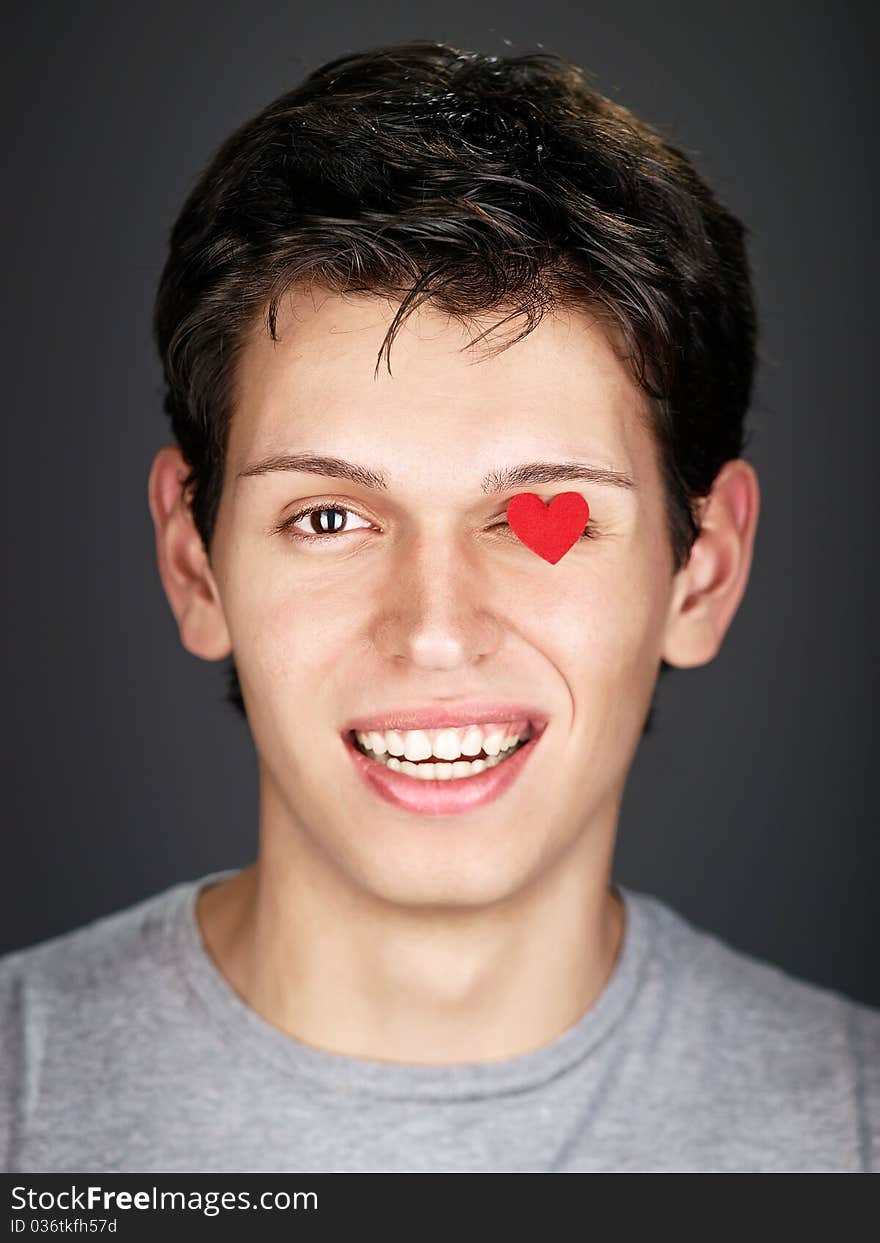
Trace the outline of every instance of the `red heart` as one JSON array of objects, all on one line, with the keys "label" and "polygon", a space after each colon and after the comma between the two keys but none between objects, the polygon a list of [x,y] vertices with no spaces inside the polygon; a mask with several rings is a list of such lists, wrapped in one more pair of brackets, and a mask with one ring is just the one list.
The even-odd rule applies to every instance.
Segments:
[{"label": "red heart", "polygon": [[547,507],[538,495],[531,493],[518,494],[509,501],[506,511],[508,524],[521,541],[545,560],[554,565],[569,550],[583,533],[589,519],[589,506],[584,497],[578,492],[567,492],[555,496]]}]

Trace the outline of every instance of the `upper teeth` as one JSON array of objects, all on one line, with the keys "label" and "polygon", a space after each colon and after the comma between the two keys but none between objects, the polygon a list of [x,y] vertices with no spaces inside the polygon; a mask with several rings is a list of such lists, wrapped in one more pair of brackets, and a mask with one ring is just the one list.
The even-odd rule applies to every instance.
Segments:
[{"label": "upper teeth", "polygon": [[523,728],[521,723],[503,724],[468,725],[460,728],[445,728],[437,730],[387,731],[356,732],[356,738],[362,746],[377,755],[388,754],[416,762],[432,758],[454,762],[462,756],[478,756],[482,750],[489,756],[494,756],[515,746],[528,727]]}]

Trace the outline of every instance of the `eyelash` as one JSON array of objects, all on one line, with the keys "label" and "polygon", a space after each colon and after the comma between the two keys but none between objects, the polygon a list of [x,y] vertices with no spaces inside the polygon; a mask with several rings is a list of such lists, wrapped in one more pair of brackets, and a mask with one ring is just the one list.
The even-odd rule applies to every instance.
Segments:
[{"label": "eyelash", "polygon": [[[307,533],[293,529],[294,524],[302,518],[318,512],[327,511],[342,513],[356,513],[347,506],[331,503],[308,506],[286,519],[275,529],[277,533],[285,534],[298,541],[307,542],[325,542],[353,532],[346,531],[315,533]],[[579,539],[595,539],[599,533],[592,518]],[[506,522],[494,524],[498,526],[509,526]],[[366,528],[355,528],[361,530]]]}]

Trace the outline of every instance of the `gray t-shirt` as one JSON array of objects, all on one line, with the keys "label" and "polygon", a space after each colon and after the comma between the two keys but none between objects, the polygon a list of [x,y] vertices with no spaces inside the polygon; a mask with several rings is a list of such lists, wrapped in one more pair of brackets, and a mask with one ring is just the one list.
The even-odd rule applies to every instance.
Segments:
[{"label": "gray t-shirt", "polygon": [[880,1170],[880,1013],[735,950],[653,897],[617,885],[628,915],[620,956],[602,994],[576,1024],[538,1050],[501,1061],[443,1066],[392,1063],[344,1056],[304,1044],[266,1022],[237,995],[205,951],[193,910],[198,888],[234,873],[226,870],[180,884],[75,931],[0,957],[0,1163],[6,1172],[855,1172]]}]

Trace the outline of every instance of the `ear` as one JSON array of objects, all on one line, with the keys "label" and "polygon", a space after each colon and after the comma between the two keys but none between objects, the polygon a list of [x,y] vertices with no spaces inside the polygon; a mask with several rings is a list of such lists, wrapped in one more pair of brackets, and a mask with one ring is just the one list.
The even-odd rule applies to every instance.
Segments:
[{"label": "ear", "polygon": [[157,452],[151,468],[148,485],[148,502],[154,525],[159,573],[170,605],[177,622],[182,644],[189,652],[206,660],[219,660],[231,654],[232,647],[219,594],[202,540],[195,526],[189,504],[183,494],[182,484],[189,473],[187,463],[176,446],[165,446]]},{"label": "ear", "polygon": [[709,663],[716,655],[745,591],[750,570],[760,506],[760,492],[756,473],[752,465],[741,458],[725,463],[708,494],[700,504],[700,534],[693,546],[688,563],[676,574],[667,621],[663,657],[668,664],[678,667],[693,667]]}]

